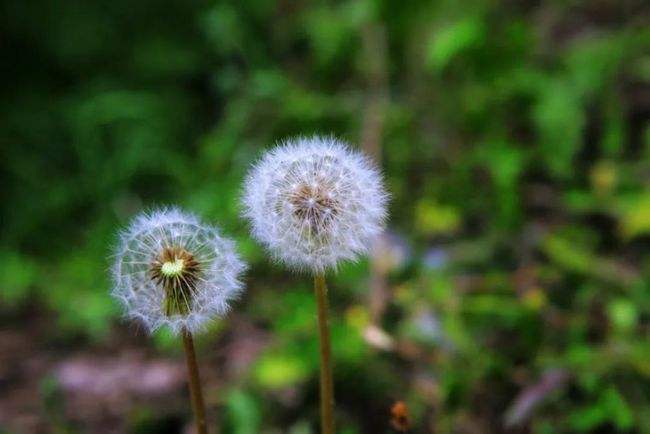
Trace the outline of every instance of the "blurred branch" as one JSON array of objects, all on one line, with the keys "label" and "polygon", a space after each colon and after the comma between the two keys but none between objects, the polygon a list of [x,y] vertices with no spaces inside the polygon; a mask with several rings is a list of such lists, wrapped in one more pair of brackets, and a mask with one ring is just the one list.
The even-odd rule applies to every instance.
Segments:
[{"label": "blurred branch", "polygon": [[570,377],[569,373],[564,370],[554,370],[544,373],[542,377],[537,383],[527,387],[517,396],[505,415],[505,426],[512,427],[522,424],[532,417],[534,410],[553,392],[560,389],[566,384]]},{"label": "blurred branch", "polygon": [[[362,29],[362,48],[366,77],[368,83],[366,107],[362,116],[361,147],[380,164],[382,159],[381,142],[388,102],[387,45],[385,26],[375,22],[369,22]],[[383,251],[384,238],[382,235],[375,243],[371,252],[369,310],[372,324],[379,323],[390,297],[387,279],[387,270],[382,267],[378,257]]]},{"label": "blurred branch", "polygon": [[379,163],[381,163],[381,141],[388,102],[387,41],[385,27],[378,23],[368,23],[362,29],[362,50],[366,68],[366,79],[368,84],[366,109],[363,114],[363,119],[361,137],[361,147]]}]

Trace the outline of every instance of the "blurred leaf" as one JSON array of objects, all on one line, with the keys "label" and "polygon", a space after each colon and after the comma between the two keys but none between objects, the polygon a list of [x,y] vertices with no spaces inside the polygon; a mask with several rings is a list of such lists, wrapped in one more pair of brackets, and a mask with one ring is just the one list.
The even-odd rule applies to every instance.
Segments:
[{"label": "blurred leaf", "polygon": [[313,434],[313,432],[310,426],[310,423],[306,421],[301,421],[291,427],[289,434]]},{"label": "blurred leaf", "polygon": [[604,35],[606,36],[595,37],[591,36],[576,40],[570,48],[566,58],[568,71],[571,77],[572,83],[580,94],[588,94],[604,86],[606,82],[613,74],[618,66],[620,60],[624,55],[626,50],[625,39]]},{"label": "blurred leaf", "polygon": [[595,263],[595,259],[592,253],[576,242],[572,242],[562,236],[556,235],[552,235],[547,237],[543,245],[544,250],[549,257],[559,265],[571,271],[581,273],[589,273]]},{"label": "blurred leaf", "polygon": [[590,176],[591,183],[594,189],[598,194],[605,195],[611,193],[613,189],[615,189],[617,180],[618,172],[616,167],[611,162],[603,161],[595,165],[594,166],[591,171]]},{"label": "blurred leaf", "polygon": [[533,117],[539,137],[542,155],[553,172],[558,175],[566,176],[571,169],[573,157],[579,146],[582,132],[584,127],[585,119],[583,110],[581,106],[580,96],[576,93],[576,89],[569,83],[561,80],[554,80],[545,85],[533,112]]},{"label": "blurred leaf", "polygon": [[471,16],[436,29],[432,35],[428,48],[427,57],[427,64],[429,68],[436,70],[441,70],[457,55],[467,48],[475,46],[481,43],[485,38],[486,29],[484,23],[480,17]]},{"label": "blurred leaf", "polygon": [[234,434],[259,434],[261,426],[261,418],[260,403],[255,396],[240,389],[234,389],[228,393],[226,401],[226,407],[225,416],[227,421],[228,431]]},{"label": "blurred leaf", "polygon": [[295,355],[275,353],[267,353],[260,358],[256,364],[254,372],[255,379],[264,387],[272,389],[278,389],[294,385],[296,383],[305,379],[308,374],[308,369],[303,360]]},{"label": "blurred leaf", "polygon": [[634,195],[630,200],[622,202],[621,211],[621,221],[620,225],[622,234],[627,238],[631,238],[650,233],[650,194]]},{"label": "blurred leaf", "polygon": [[60,313],[58,320],[62,329],[72,332],[79,330],[96,338],[103,336],[107,333],[111,318],[115,316],[117,310],[108,292],[100,289],[107,287],[105,282],[106,276],[97,270],[104,270],[104,261],[98,261],[96,257],[79,252],[76,256],[70,256],[58,265],[56,279],[51,281],[45,290],[51,292],[47,297],[52,307]]},{"label": "blurred leaf", "polygon": [[12,307],[17,305],[27,298],[38,276],[36,266],[30,257],[13,252],[0,252],[0,264],[2,264],[2,271],[0,274],[0,298],[4,304]]},{"label": "blurred leaf", "polygon": [[455,208],[428,201],[422,201],[418,203],[416,214],[416,226],[419,232],[425,235],[437,235],[441,234],[452,233],[457,230],[460,224],[460,216]]},{"label": "blurred leaf", "polygon": [[630,331],[636,324],[638,316],[638,311],[635,305],[627,299],[620,298],[613,301],[608,305],[608,311],[610,319],[615,328],[622,331]]},{"label": "blurred leaf", "polygon": [[601,393],[597,402],[590,406],[577,411],[570,415],[570,422],[572,427],[582,432],[591,430],[608,421],[612,422],[618,429],[625,430],[629,429],[633,423],[633,416],[626,402],[616,389],[612,388],[608,388]]}]

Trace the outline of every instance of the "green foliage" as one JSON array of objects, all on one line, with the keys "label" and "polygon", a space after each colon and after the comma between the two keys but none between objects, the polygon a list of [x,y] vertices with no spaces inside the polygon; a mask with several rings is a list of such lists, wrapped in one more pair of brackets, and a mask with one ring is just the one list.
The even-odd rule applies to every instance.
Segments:
[{"label": "green foliage", "polygon": [[0,253],[0,262],[2,265],[3,272],[0,276],[0,293],[3,303],[11,307],[14,307],[24,301],[29,294],[30,288],[37,282],[37,267],[30,256],[20,254],[14,251]]},{"label": "green foliage", "polygon": [[260,431],[261,421],[261,413],[260,408],[261,404],[258,399],[254,396],[241,390],[233,390],[228,394],[226,409],[226,415],[228,419],[226,423],[226,429],[234,434],[256,434]]},{"label": "green foliage", "polygon": [[[650,130],[647,126],[648,33],[635,2],[452,2],[341,1],[334,4],[257,1],[32,1],[3,4],[2,32],[7,61],[0,102],[2,209],[0,213],[0,309],[12,325],[31,308],[55,322],[48,338],[57,343],[103,345],[121,314],[109,294],[110,249],[119,227],[142,208],[176,202],[223,226],[251,264],[244,301],[235,307],[237,320],[264,330],[268,339],[244,376],[229,383],[220,403],[224,407],[223,432],[239,434],[282,431],[298,434],[314,433],[318,364],[314,302],[307,278],[273,267],[241,221],[238,200],[245,171],[264,148],[291,134],[332,133],[359,144],[378,136],[377,148],[391,193],[390,229],[396,236],[396,261],[364,261],[329,276],[341,433],[389,432],[390,403],[403,399],[412,410],[414,432],[505,432],[505,416],[548,371],[566,371],[567,381],[541,395],[519,423],[523,430],[542,433],[607,432],[650,433],[650,346],[647,341],[650,314],[648,240],[650,232]],[[145,410],[133,423],[133,432],[156,432],[156,413]],[[387,285],[388,300],[378,316],[371,304],[377,277]],[[155,334],[153,348],[166,353],[176,350],[175,338],[163,331]],[[48,413],[57,414],[56,386],[48,379],[43,384]],[[207,343],[230,334],[230,322],[222,321],[203,338]],[[62,433],[68,424],[56,419]]]}]

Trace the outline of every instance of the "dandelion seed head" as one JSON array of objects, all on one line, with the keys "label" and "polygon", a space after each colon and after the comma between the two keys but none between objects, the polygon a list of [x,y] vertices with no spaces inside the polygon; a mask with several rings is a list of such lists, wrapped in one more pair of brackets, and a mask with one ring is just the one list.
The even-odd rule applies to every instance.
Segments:
[{"label": "dandelion seed head", "polygon": [[193,333],[202,330],[210,320],[223,316],[229,309],[229,304],[240,294],[242,286],[239,277],[246,267],[237,254],[232,241],[222,236],[217,228],[204,224],[195,216],[175,208],[166,208],[138,215],[122,233],[117,247],[112,270],[113,284],[113,296],[121,302],[128,317],[139,319],[151,331],[167,325],[176,335],[185,329]]},{"label": "dandelion seed head", "polygon": [[373,239],[383,230],[386,214],[387,195],[384,189],[380,173],[370,160],[335,138],[314,136],[310,138],[301,137],[287,141],[266,153],[251,171],[246,181],[243,198],[244,214],[251,222],[254,236],[271,251],[275,257],[293,268],[321,272],[345,260],[354,260],[367,251]]}]

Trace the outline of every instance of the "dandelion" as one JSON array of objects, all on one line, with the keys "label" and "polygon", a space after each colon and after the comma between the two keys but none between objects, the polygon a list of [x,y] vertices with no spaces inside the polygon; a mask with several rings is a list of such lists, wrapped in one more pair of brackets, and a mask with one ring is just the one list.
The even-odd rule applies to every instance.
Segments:
[{"label": "dandelion", "polygon": [[313,274],[318,313],[321,359],[321,398],[322,434],[334,433],[333,412],[333,392],[329,341],[327,289],[324,276],[327,269],[335,269],[342,261],[355,260],[368,251],[373,241],[383,230],[386,214],[387,195],[379,172],[368,158],[336,139],[316,136],[289,140],[268,152],[252,169],[246,181],[243,199],[244,214],[251,222],[253,235],[280,261],[297,270],[309,270]]},{"label": "dandelion", "polygon": [[186,353],[190,383],[190,392],[200,434],[206,433],[204,408],[192,335],[204,329],[210,321],[227,313],[230,302],[240,294],[242,286],[239,277],[245,266],[235,251],[233,242],[222,236],[217,228],[203,224],[196,216],[174,208],[168,208],[137,216],[121,235],[112,271],[114,284],[113,296],[121,302],[127,316],[139,320],[150,332],[167,325],[175,335],[181,333]]},{"label": "dandelion", "polygon": [[275,257],[295,269],[308,269],[316,273],[322,273],[327,269],[335,269],[341,261],[357,259],[360,255],[367,252],[372,241],[383,229],[386,212],[387,197],[378,171],[367,157],[350,149],[347,145],[333,138],[313,137],[290,140],[268,152],[252,170],[246,181],[244,199],[245,215],[252,223],[253,235],[272,252]]}]

